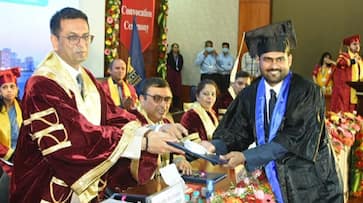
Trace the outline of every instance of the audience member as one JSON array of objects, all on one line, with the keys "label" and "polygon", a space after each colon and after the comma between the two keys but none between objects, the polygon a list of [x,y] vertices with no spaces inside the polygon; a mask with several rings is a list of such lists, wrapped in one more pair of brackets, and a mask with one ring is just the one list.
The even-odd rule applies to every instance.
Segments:
[{"label": "audience member", "polygon": [[[312,82],[290,71],[292,63],[292,56],[289,50],[296,46],[295,33],[291,21],[269,25],[246,33],[246,42],[251,56],[258,56],[262,77],[243,90],[232,103],[214,133],[213,139],[221,139],[226,145],[229,153],[221,158],[228,160],[227,167],[234,167],[243,163],[248,171],[263,167],[277,202],[343,202],[343,193],[341,181],[335,167],[333,152],[330,146],[324,121],[325,115],[324,98],[321,93],[320,88]],[[258,143],[256,147],[248,149],[249,145],[254,142]]]},{"label": "audience member", "polygon": [[218,97],[215,105],[214,106],[215,111],[218,113],[218,119],[221,120],[227,110],[227,109],[230,104],[236,97],[239,93],[241,91],[247,86],[251,84],[251,79],[249,73],[248,73],[244,71],[240,71],[236,73],[235,77],[235,81],[230,84],[230,86],[227,91],[223,93]]},{"label": "audience member", "polygon": [[208,79],[204,79],[197,85],[196,92],[196,99],[197,101],[193,103],[188,111],[184,113],[181,119],[181,124],[187,129],[189,133],[198,133],[201,140],[211,140],[213,133],[215,129],[218,124],[218,119],[216,114],[213,109],[213,105],[215,104],[218,89],[217,84],[213,81]]},{"label": "audience member", "polygon": [[232,69],[234,64],[234,60],[235,60],[231,54],[230,53],[230,47],[229,43],[225,42],[223,42],[222,45],[222,53],[220,53],[217,57],[217,64],[219,76],[220,77],[218,86],[219,86],[221,92],[223,92],[227,91],[229,85],[230,75]]},{"label": "audience member", "polygon": [[22,111],[17,99],[18,92],[17,79],[20,75],[20,68],[11,68],[13,69],[1,70],[0,73],[0,121],[1,125],[0,132],[0,157],[8,161],[11,158],[16,147],[19,133],[19,129],[22,123]]},{"label": "audience member", "polygon": [[324,52],[322,56],[321,57],[319,64],[315,65],[312,75],[313,75],[313,80],[317,85],[321,87],[322,90],[324,95],[331,95],[332,91],[333,82],[332,77],[336,62],[332,60],[332,55],[328,52]]},{"label": "audience member", "polygon": [[171,46],[171,50],[169,52],[167,56],[167,80],[170,85],[173,94],[172,111],[177,111],[181,109],[182,107],[181,96],[182,98],[182,78],[181,71],[183,67],[183,57],[180,53],[180,51],[179,44],[175,43],[174,42]]},{"label": "audience member", "polygon": [[121,59],[115,59],[109,64],[108,72],[111,76],[105,81],[101,83],[106,93],[110,95],[115,105],[123,108],[129,110],[136,108],[138,101],[137,94],[135,88],[126,80],[127,74],[127,67],[125,62]]},{"label": "audience member", "polygon": [[[93,37],[90,32],[87,16],[81,11],[73,8],[64,8],[54,14],[50,21],[51,41],[54,51],[51,51],[27,82],[22,103],[24,120],[19,136],[14,158],[14,168],[11,183],[11,191],[10,202],[69,202],[73,201],[86,202],[95,201],[99,193],[106,187],[109,180],[107,172],[112,168],[117,171],[125,171],[124,178],[118,180],[120,185],[130,179],[130,159],[143,159],[142,151],[156,154],[170,152],[183,153],[169,145],[167,141],[175,142],[182,137],[182,133],[187,134],[186,130],[170,124],[156,132],[144,127],[137,121],[135,116],[122,109],[115,106],[110,97],[106,95],[102,88],[91,73],[80,64],[86,60]],[[148,165],[139,165],[139,178],[150,174]]]},{"label": "audience member", "polygon": [[0,70],[0,125],[1,123],[0,132],[0,192],[1,190],[0,198],[0,202],[8,202],[9,198],[10,178],[12,174],[12,166],[10,162],[12,161],[12,156],[17,144],[17,141],[19,133],[19,129],[22,123],[22,111],[17,99],[18,92],[17,79],[20,75],[20,68],[11,68],[13,69]]},{"label": "audience member", "polygon": [[195,61],[195,64],[199,66],[201,75],[201,80],[208,79],[212,80],[218,84],[219,77],[217,65],[217,57],[218,55],[216,51],[213,46],[213,42],[209,40],[208,39],[205,43],[205,49],[200,52],[199,52]]}]

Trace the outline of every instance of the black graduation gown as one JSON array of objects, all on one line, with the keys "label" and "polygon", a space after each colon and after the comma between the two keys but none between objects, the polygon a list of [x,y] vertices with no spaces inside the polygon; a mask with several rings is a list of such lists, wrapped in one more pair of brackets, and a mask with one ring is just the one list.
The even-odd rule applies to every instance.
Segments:
[{"label": "black graduation gown", "polygon": [[[335,162],[330,145],[328,141],[328,137],[324,121],[325,117],[325,108],[324,99],[318,86],[296,74],[292,75],[286,110],[285,115],[279,128],[276,137],[272,140],[284,147],[288,152],[281,158],[276,161],[279,183],[283,194],[284,202],[302,203],[311,202],[343,202],[343,190],[340,176],[335,167]],[[247,150],[248,146],[256,140],[255,115],[256,96],[258,83],[261,79],[258,79],[248,87],[245,88],[231,104],[222,120],[214,133],[213,139],[222,139],[226,144],[228,151],[243,151]]]}]

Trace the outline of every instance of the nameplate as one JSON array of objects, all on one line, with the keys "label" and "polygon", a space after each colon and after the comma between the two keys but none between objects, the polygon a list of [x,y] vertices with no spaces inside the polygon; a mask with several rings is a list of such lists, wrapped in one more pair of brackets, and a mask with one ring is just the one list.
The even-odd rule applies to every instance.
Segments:
[{"label": "nameplate", "polygon": [[175,203],[182,203],[185,201],[184,198],[184,186],[183,182],[180,182],[176,184],[168,187],[163,190],[160,192],[152,195],[147,198],[147,203],[158,203],[162,202]]}]

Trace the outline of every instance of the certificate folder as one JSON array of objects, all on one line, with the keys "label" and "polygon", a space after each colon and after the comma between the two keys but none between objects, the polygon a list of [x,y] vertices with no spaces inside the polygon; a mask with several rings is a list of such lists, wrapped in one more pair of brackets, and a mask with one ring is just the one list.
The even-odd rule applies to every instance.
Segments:
[{"label": "certificate folder", "polygon": [[181,142],[166,142],[170,145],[183,151],[188,155],[198,158],[204,159],[210,162],[215,165],[217,164],[222,165],[227,163],[227,161],[225,160],[220,159],[219,155],[213,154],[203,154],[195,153],[183,146],[185,145]]}]

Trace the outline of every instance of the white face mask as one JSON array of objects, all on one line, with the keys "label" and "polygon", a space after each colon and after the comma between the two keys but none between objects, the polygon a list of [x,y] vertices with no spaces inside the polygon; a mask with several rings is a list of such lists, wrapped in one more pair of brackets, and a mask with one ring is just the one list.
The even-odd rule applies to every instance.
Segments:
[{"label": "white face mask", "polygon": [[229,52],[229,48],[222,48],[222,52],[224,53],[228,53]]},{"label": "white face mask", "polygon": [[210,53],[214,51],[214,48],[212,47],[206,47],[205,50],[206,51]]}]

